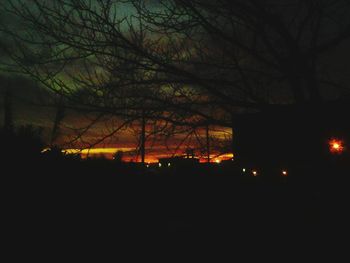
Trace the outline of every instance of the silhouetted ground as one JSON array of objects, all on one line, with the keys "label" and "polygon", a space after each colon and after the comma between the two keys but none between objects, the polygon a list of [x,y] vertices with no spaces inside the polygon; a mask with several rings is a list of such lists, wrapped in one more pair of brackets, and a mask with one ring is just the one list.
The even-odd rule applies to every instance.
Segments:
[{"label": "silhouetted ground", "polygon": [[[304,179],[297,174],[291,174],[289,178],[277,178],[243,176],[233,169],[231,174],[214,174],[218,166],[214,166],[213,174],[195,174],[199,171],[209,170],[204,166],[198,170],[187,168],[172,175],[169,169],[155,174],[139,168],[114,167],[110,170],[103,161],[95,162],[64,161],[58,162],[43,161],[38,163],[18,163],[2,173],[2,185],[7,212],[6,216],[11,226],[12,237],[30,241],[33,235],[44,239],[68,238],[67,242],[91,237],[114,236],[124,233],[140,233],[174,235],[201,236],[212,235],[247,240],[269,236],[284,239],[290,236],[298,236],[302,239],[323,236],[326,232],[341,231],[344,224],[346,207],[342,207],[347,190],[344,186],[344,177],[348,175],[345,170],[333,170],[333,174],[323,174],[319,169],[315,169],[316,174],[310,180]],[[126,171],[132,173],[127,176]]]},{"label": "silhouetted ground", "polygon": [[[347,209],[349,200],[347,178],[350,174],[348,159],[332,157],[328,162],[305,163],[289,165],[287,178],[280,175],[282,166],[269,164],[256,167],[243,165],[235,162],[209,165],[204,164],[182,167],[161,168],[154,166],[147,168],[133,163],[117,163],[104,160],[94,160],[84,161],[54,153],[44,155],[31,151],[32,147],[22,149],[19,154],[12,140],[7,147],[6,156],[2,157],[1,187],[3,199],[2,218],[7,243],[19,244],[31,251],[69,248],[75,250],[79,247],[87,247],[101,243],[110,245],[119,238],[126,236],[136,241],[140,235],[148,240],[145,244],[152,246],[150,239],[155,238],[166,246],[169,239],[188,244],[190,248],[199,242],[234,242],[249,248],[263,246],[274,251],[282,247],[288,248],[290,253],[304,249],[309,250],[311,246],[328,246],[344,239],[348,224]],[[258,169],[258,176],[254,177],[251,173],[252,169]]]}]

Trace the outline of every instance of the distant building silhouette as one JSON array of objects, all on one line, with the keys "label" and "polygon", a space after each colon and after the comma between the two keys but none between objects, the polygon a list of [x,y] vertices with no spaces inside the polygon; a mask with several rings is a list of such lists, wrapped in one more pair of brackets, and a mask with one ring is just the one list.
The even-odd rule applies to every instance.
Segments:
[{"label": "distant building silhouette", "polygon": [[179,156],[167,158],[160,158],[159,161],[159,166],[162,167],[182,167],[191,166],[195,165],[199,163],[199,159],[191,156],[189,159],[188,155],[186,156]]},{"label": "distant building silhouette", "polygon": [[194,149],[192,148],[187,148],[186,151],[186,158],[194,158],[195,156]]}]

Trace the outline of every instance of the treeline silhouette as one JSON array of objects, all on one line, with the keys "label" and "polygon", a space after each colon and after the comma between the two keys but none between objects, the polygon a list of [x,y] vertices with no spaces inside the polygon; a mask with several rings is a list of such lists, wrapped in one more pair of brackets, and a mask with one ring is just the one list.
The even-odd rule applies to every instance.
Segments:
[{"label": "treeline silhouette", "polygon": [[[0,134],[3,168],[19,177],[39,178],[43,177],[47,179],[54,177],[66,178],[70,180],[92,178],[97,181],[103,178],[149,176],[178,177],[190,180],[207,176],[215,177],[219,176],[234,177],[237,181],[270,182],[317,183],[326,180],[342,180],[349,169],[350,152],[347,148],[349,140],[350,126],[345,117],[350,105],[347,100],[339,101],[309,105],[288,106],[282,107],[277,105],[275,110],[269,109],[260,113],[248,114],[234,119],[237,129],[233,139],[234,143],[235,155],[234,159],[225,161],[219,164],[213,163],[208,164],[193,162],[189,159],[173,158],[167,159],[166,163],[152,164],[146,164],[123,161],[123,152],[116,152],[113,160],[91,157],[82,159],[79,154],[67,154],[58,145],[49,147],[43,141],[41,128],[30,125],[15,127],[10,126],[0,129]],[[329,142],[333,139],[340,139],[343,143],[344,151],[339,154],[330,153]],[[281,171],[285,171],[287,176],[282,176]],[[251,173],[255,169],[257,177]]]},{"label": "treeline silhouette", "polygon": [[291,170],[288,177],[277,176],[271,177],[261,174],[255,177],[241,172],[242,166],[234,161],[217,164],[197,164],[175,167],[161,167],[154,165],[148,168],[137,163],[123,163],[119,158],[115,161],[96,159],[83,160],[76,156],[66,155],[57,147],[43,152],[44,145],[40,136],[40,130],[29,125],[10,131],[1,129],[2,161],[2,179],[6,188],[8,217],[12,224],[16,224],[16,233],[28,239],[33,235],[56,240],[69,236],[82,240],[93,236],[99,238],[123,232],[136,232],[184,234],[227,236],[234,235],[245,240],[269,235],[281,240],[291,237],[316,238],[334,230],[341,231],[345,221],[343,204],[347,191],[343,189],[342,182],[347,170],[343,167],[331,171],[328,166],[320,165],[324,170],[321,177],[321,169],[314,167],[317,171],[316,176],[302,178],[302,171],[298,174]]}]

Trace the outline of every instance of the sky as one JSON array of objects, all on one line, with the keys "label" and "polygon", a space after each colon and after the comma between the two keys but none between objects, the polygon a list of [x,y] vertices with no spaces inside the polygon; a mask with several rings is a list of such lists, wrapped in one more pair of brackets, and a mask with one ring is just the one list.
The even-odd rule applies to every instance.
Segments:
[{"label": "sky", "polygon": [[[16,126],[29,125],[43,128],[43,139],[48,143],[50,140],[57,108],[47,106],[49,101],[54,101],[52,93],[25,76],[20,76],[17,74],[0,74],[0,92],[1,96],[0,105],[0,123],[2,127],[4,119],[4,94],[7,87],[11,89],[13,99],[12,104],[12,108],[13,120]],[[131,127],[124,129],[115,136],[93,147],[93,150],[83,150],[82,156],[98,157],[103,156],[109,158],[113,158],[114,153],[120,150],[125,152],[124,157],[125,161],[140,161],[140,156],[136,150],[138,144],[140,127],[137,122]],[[150,137],[146,144],[146,162],[156,162],[158,158],[176,155],[183,154],[188,146],[194,147],[198,147],[198,142],[194,135],[190,136],[185,143],[176,149],[183,139],[185,135],[182,135],[166,140],[162,138],[155,139]],[[77,113],[72,111],[66,110],[65,115],[60,126],[59,136],[55,142],[60,145],[69,152],[79,152],[82,144],[76,143],[72,145],[66,143],[71,141],[76,135],[74,128],[82,127],[89,124],[89,117]],[[91,128],[84,136],[84,141],[93,142],[100,138],[100,136],[108,132],[108,125],[104,122],[102,122]],[[210,132],[211,136],[220,137],[230,137],[230,130],[223,130],[222,128],[212,127]],[[216,153],[213,149],[212,160],[231,158],[229,154],[218,158]],[[205,137],[205,130],[198,130],[203,144]],[[152,126],[147,128],[152,131]]]},{"label": "sky", "polygon": [[[43,128],[43,138],[48,143],[50,142],[52,130],[54,125],[55,116],[57,109],[54,107],[48,107],[47,104],[52,104],[55,100],[53,93],[25,75],[5,70],[0,71],[0,91],[2,95],[8,87],[11,89],[13,98],[13,118],[16,126],[26,125],[28,124]],[[78,140],[73,144],[66,144],[75,138],[76,134],[76,129],[88,125],[92,116],[88,116],[69,110],[65,109],[65,115],[60,125],[60,131],[55,143],[61,146],[69,152],[76,152],[77,150],[87,146],[86,142],[93,143],[99,139],[102,135],[109,132],[111,125],[119,124],[120,120],[116,119],[112,121],[105,122],[101,122],[89,129],[84,135],[83,140]],[[102,155],[110,159],[116,151],[121,150],[126,152],[125,159],[132,161],[138,161],[140,157],[137,151],[140,127],[137,122],[130,127],[123,129],[114,136],[96,145],[90,151],[84,150],[82,155],[97,156]],[[146,143],[146,161],[153,162],[157,160],[157,158],[184,153],[187,147],[198,147],[198,139],[192,134],[183,144],[182,141],[186,135],[179,135],[166,140],[163,138],[150,138]],[[5,50],[11,50],[16,45],[9,38],[0,33],[0,69],[9,69],[6,65],[11,61],[8,56]],[[27,26],[6,12],[5,14],[0,17],[0,22],[8,26],[14,31],[21,32]],[[231,131],[226,129],[224,133],[215,131],[211,131],[212,136],[214,134],[226,139],[227,135]],[[4,102],[2,98],[0,101],[0,122],[3,123],[3,116],[4,112],[3,107]],[[131,9],[127,6],[123,6],[117,13],[124,14],[130,13]],[[199,129],[198,134],[203,141],[204,131]],[[217,154],[213,152],[212,156],[214,161]],[[147,128],[152,131],[152,126]],[[74,66],[79,68],[79,64]],[[16,69],[11,67],[10,70]]]},{"label": "sky", "polygon": [[[3,95],[6,88],[11,88],[13,95],[13,113],[15,124],[19,126],[21,125],[30,124],[44,128],[44,140],[49,141],[54,122],[56,112],[55,108],[42,106],[52,99],[52,93],[42,87],[37,83],[26,76],[19,74],[2,70],[9,59],[5,51],[15,45],[9,39],[0,34],[0,91]],[[137,160],[135,152],[138,143],[140,126],[135,122],[134,126],[124,129],[112,138],[94,146],[97,150],[90,151],[90,155],[96,155],[103,154],[111,158],[114,152],[119,149],[131,153],[125,157],[129,160]],[[324,67],[324,71],[335,76],[339,82],[346,86],[350,85],[350,74],[347,73],[350,68],[350,61],[349,42],[340,45],[334,52],[324,55],[327,62]],[[65,144],[76,134],[72,128],[82,127],[88,123],[89,116],[85,116],[76,112],[66,110],[64,119],[62,121],[60,135],[57,139],[57,143],[72,151],[84,145],[82,142],[71,145]],[[160,139],[155,141],[150,140],[147,144],[148,150],[146,157],[146,161],[154,161],[159,157],[173,154],[177,145],[183,139],[184,135],[166,141]],[[109,127],[105,122],[101,122],[89,130],[84,137],[85,140],[91,142],[98,140],[100,135],[108,132]],[[0,19],[0,23],[8,25],[14,30],[19,32],[26,26],[7,13],[2,13]],[[180,149],[177,153],[185,152],[186,144],[196,146],[196,139],[193,135]],[[224,132],[215,132],[215,135],[224,138],[229,135],[231,131],[225,128]],[[3,100],[0,100],[0,121],[3,122]],[[126,8],[119,12],[130,13],[130,9]],[[203,139],[204,134],[204,130],[198,131]],[[327,94],[328,98],[334,94]],[[113,122],[119,123],[120,119]],[[213,130],[210,134],[214,134]]]}]

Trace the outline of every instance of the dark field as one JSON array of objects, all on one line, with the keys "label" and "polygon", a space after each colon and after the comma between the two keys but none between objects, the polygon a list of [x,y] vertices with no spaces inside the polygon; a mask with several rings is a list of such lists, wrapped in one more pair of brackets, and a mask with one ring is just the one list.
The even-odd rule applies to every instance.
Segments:
[{"label": "dark field", "polygon": [[[211,235],[246,240],[271,236],[277,238],[288,239],[293,236],[300,239],[321,237],[328,233],[341,233],[345,223],[346,206],[344,206],[347,194],[345,182],[345,178],[348,174],[345,168],[331,171],[315,169],[315,175],[291,174],[287,177],[270,177],[266,174],[255,177],[241,175],[234,168],[220,169],[216,165],[195,170],[188,168],[181,170],[167,169],[152,173],[139,167],[115,167],[109,170],[105,164],[101,167],[97,164],[88,163],[76,165],[62,163],[59,165],[36,168],[29,164],[21,170],[3,175],[3,189],[8,221],[12,238],[16,239],[20,237],[25,242],[29,242],[33,236],[54,242],[64,237],[68,243],[75,239],[84,240],[92,238],[103,239],[123,234],[127,235],[145,233],[149,235],[182,235],[196,237]],[[196,174],[200,170],[204,174]]]}]

